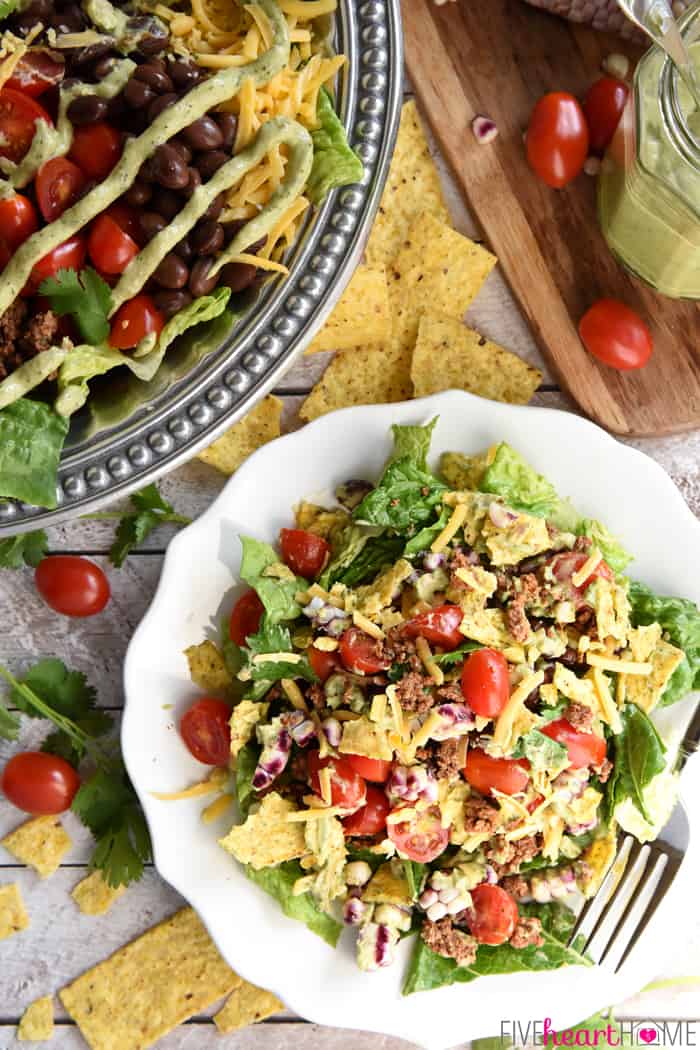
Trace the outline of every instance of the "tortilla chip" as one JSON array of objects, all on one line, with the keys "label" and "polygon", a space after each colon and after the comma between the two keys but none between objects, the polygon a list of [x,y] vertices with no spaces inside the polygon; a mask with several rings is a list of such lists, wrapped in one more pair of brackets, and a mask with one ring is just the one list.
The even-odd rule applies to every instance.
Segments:
[{"label": "tortilla chip", "polygon": [[232,758],[236,758],[238,754],[254,735],[257,724],[266,718],[270,703],[252,701],[243,699],[233,709],[230,720],[230,751]]},{"label": "tortilla chip", "polygon": [[221,1033],[226,1034],[258,1022],[285,1009],[284,1004],[273,994],[250,983],[242,980],[239,986],[234,990],[225,1004],[219,1012],[214,1015],[214,1022]]},{"label": "tortilla chip", "polygon": [[185,652],[192,681],[206,693],[226,693],[232,683],[231,677],[226,667],[223,656],[214,642],[209,639],[199,644],[188,647]]},{"label": "tortilla chip", "polygon": [[53,1004],[51,996],[45,996],[31,1003],[25,1011],[20,1021],[17,1032],[18,1041],[45,1041],[51,1039],[54,1031]]},{"label": "tortilla chip", "polygon": [[235,988],[240,979],[221,957],[203,925],[192,908],[185,908],[150,930],[80,977],[60,992],[60,998],[90,1046],[99,1050],[144,1050],[183,1021],[207,1008]]},{"label": "tortilla chip", "polygon": [[390,861],[381,865],[374,874],[362,893],[362,900],[371,903],[380,903],[393,904],[399,906],[410,906],[412,900],[410,891],[402,867]]},{"label": "tortilla chip", "polygon": [[461,389],[492,400],[515,404],[527,404],[541,382],[542,374],[539,370],[456,320],[433,313],[426,313],[420,320],[417,342],[413,353],[411,372],[415,396],[422,397],[449,389]]},{"label": "tortilla chip", "polygon": [[256,870],[278,864],[284,861],[300,858],[307,852],[303,822],[287,822],[287,814],[296,810],[294,803],[282,798],[276,791],[264,796],[259,810],[248,817],[244,824],[233,827],[227,836],[219,840],[220,845],[242,863],[249,864]]},{"label": "tortilla chip", "polygon": [[108,912],[114,902],[122,896],[125,891],[126,887],[122,885],[116,888],[111,887],[105,880],[101,871],[96,870],[78,883],[70,893],[83,914],[94,916],[102,915]]},{"label": "tortilla chip", "polygon": [[430,154],[428,144],[419,119],[415,101],[411,100],[404,104],[395,148],[379,209],[366,249],[367,263],[372,266],[390,265],[395,258],[413,221],[422,215],[431,215],[448,224],[450,219],[443,195],[439,174]]},{"label": "tortilla chip", "polygon": [[341,754],[346,753],[355,754],[382,761],[390,761],[393,757],[393,750],[388,741],[387,732],[384,728],[371,722],[363,716],[354,720],[344,722],[341,742],[338,749]]},{"label": "tortilla chip", "polygon": [[373,268],[361,265],[355,272],[347,287],[324,326],[305,350],[306,354],[324,351],[350,349],[360,346],[385,345],[391,337],[391,322],[386,271],[383,267]]},{"label": "tortilla chip", "polygon": [[360,348],[350,353],[342,353],[335,356],[319,381],[301,406],[300,415],[307,422],[334,410],[355,405],[392,403],[404,400],[411,396],[410,359],[397,348],[374,349],[370,348]]},{"label": "tortilla chip", "polygon": [[257,449],[280,435],[280,425],[282,402],[274,396],[268,396],[260,402],[238,422],[212,444],[197,455],[199,459],[227,475],[232,475],[251,454]]},{"label": "tortilla chip", "polygon": [[18,884],[10,884],[0,885],[0,941],[27,928],[29,924],[29,918],[26,911]]},{"label": "tortilla chip", "polygon": [[50,815],[33,818],[23,824],[4,838],[0,844],[22,862],[34,868],[43,879],[56,872],[62,859],[72,846],[72,842],[57,816]]}]

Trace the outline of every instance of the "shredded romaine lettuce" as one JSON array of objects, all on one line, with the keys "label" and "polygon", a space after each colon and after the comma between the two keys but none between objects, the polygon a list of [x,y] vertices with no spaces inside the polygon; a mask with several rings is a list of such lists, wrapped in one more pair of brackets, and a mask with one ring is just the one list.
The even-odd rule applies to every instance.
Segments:
[{"label": "shredded romaine lettuce", "polygon": [[348,144],[344,128],[334,109],[331,97],[323,87],[318,96],[317,111],[318,127],[311,132],[314,150],[312,167],[305,192],[313,204],[319,205],[332,189],[360,182],[364,173],[364,168],[361,160]]}]

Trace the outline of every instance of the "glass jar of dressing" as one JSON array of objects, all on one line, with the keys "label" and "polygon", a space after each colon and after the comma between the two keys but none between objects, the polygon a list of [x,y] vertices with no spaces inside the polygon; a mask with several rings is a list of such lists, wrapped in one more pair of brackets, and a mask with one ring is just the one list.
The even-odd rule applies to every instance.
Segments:
[{"label": "glass jar of dressing", "polygon": [[[675,68],[659,48],[653,47],[639,62],[627,105],[602,165],[598,186],[599,225],[611,250],[625,267],[663,294],[676,298],[700,299],[700,111]],[[700,69],[700,0],[695,1],[680,22],[682,35],[696,66]]]}]

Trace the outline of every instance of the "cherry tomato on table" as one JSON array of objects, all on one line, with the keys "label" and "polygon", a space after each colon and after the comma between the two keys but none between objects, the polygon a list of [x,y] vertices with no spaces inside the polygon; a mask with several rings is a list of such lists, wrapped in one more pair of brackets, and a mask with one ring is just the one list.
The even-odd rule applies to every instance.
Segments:
[{"label": "cherry tomato on table", "polygon": [[459,629],[464,614],[459,606],[446,604],[415,616],[404,625],[402,633],[410,638],[423,637],[429,642],[446,650],[453,650],[465,639]]},{"label": "cherry tomato on table", "polygon": [[387,824],[388,836],[402,854],[415,862],[429,863],[443,852],[449,841],[450,829],[442,827],[440,810],[438,806],[431,806],[425,810],[415,811],[412,804],[397,807],[394,813],[407,808],[412,814],[406,821]]},{"label": "cherry tomato on table", "polygon": [[526,135],[526,151],[529,164],[538,176],[548,185],[554,188],[563,188],[581,172],[588,153],[589,135],[584,113],[577,99],[571,94],[564,92],[555,92],[543,96],[536,104],[532,112]]},{"label": "cherry tomato on table", "polygon": [[123,304],[112,319],[109,343],[114,348],[124,350],[134,348],[147,335],[151,333],[160,334],[165,323],[163,316],[156,307],[151,297],[146,294],[140,294]]},{"label": "cherry tomato on table", "polygon": [[312,669],[321,682],[325,682],[330,676],[341,668],[341,662],[337,651],[328,652],[318,649],[313,645],[308,648],[307,652],[310,664]]},{"label": "cherry tomato on table", "polygon": [[332,757],[320,758],[318,750],[314,750],[307,753],[307,762],[310,782],[312,789],[321,796],[319,773],[321,769],[329,768],[331,772],[331,804],[349,810],[355,810],[364,805],[366,800],[366,786],[364,781],[355,770],[345,757],[338,758]]},{"label": "cherry tomato on table", "polygon": [[471,890],[472,906],[467,915],[467,924],[472,934],[480,944],[499,945],[509,940],[513,933],[518,920],[518,909],[514,898],[499,886],[483,883]]},{"label": "cherry tomato on table", "polygon": [[55,276],[60,269],[73,269],[77,271],[81,269],[85,260],[86,250],[85,240],[82,234],[78,233],[59,245],[37,262],[33,268],[28,284],[23,293],[33,294],[45,279]]},{"label": "cherry tomato on table", "polygon": [[229,760],[231,739],[229,722],[231,714],[229,706],[219,699],[206,697],[197,701],[189,708],[180,721],[180,733],[185,744],[193,756],[202,763],[214,766],[226,766]]},{"label": "cherry tomato on table", "polygon": [[78,166],[64,157],[56,157],[46,162],[38,171],[35,184],[37,198],[42,215],[47,222],[52,222],[77,200],[86,182],[85,176]]},{"label": "cherry tomato on table", "polygon": [[122,274],[131,261],[138,253],[138,245],[108,214],[103,214],[94,219],[88,238],[88,253],[96,268],[106,274]]},{"label": "cherry tomato on table", "polygon": [[4,86],[0,92],[0,156],[15,162],[20,161],[26,154],[31,144],[35,131],[36,120],[43,119],[50,125],[54,124],[49,115],[41,105],[27,95]]},{"label": "cherry tomato on table", "polygon": [[236,602],[231,614],[229,626],[229,634],[232,641],[240,646],[245,646],[247,637],[257,633],[264,611],[264,607],[258,595],[253,589],[248,589]]},{"label": "cherry tomato on table", "polygon": [[390,659],[378,655],[376,641],[358,628],[352,627],[345,631],[340,640],[339,651],[344,666],[353,673],[374,674],[387,669],[390,665]]},{"label": "cherry tomato on table", "polygon": [[501,652],[488,648],[475,651],[467,658],[462,669],[461,682],[462,694],[473,711],[478,715],[492,719],[501,713],[507,702],[510,694],[510,685],[507,661]]},{"label": "cherry tomato on table", "polygon": [[369,758],[361,755],[347,754],[344,757],[357,773],[366,780],[376,783],[384,784],[387,780],[391,771],[391,762]]},{"label": "cherry tomato on table", "polygon": [[35,580],[37,589],[46,603],[56,612],[73,617],[85,617],[94,615],[102,611],[110,598],[110,587],[106,575],[98,565],[86,558],[74,555],[53,555],[45,558],[40,562],[35,571]]},{"label": "cherry tomato on table", "polygon": [[63,60],[59,60],[46,50],[35,50],[23,55],[7,83],[8,87],[28,96],[35,97],[39,96],[52,87],[60,83],[64,76],[65,66]]},{"label": "cherry tomato on table", "polygon": [[101,180],[109,174],[120,158],[122,149],[122,137],[114,127],[104,122],[98,122],[93,124],[74,128],[72,144],[69,153],[69,158],[74,161],[89,178]]},{"label": "cherry tomato on table", "polygon": [[606,756],[606,743],[603,738],[589,732],[583,732],[576,729],[567,720],[562,718],[543,726],[541,732],[567,748],[570,768],[581,768],[591,765],[596,766],[601,764]]},{"label": "cherry tomato on table", "polygon": [[485,796],[490,796],[492,788],[508,796],[524,791],[529,781],[529,764],[526,759],[511,759],[495,757],[478,748],[472,748],[467,753],[464,775],[469,784]]},{"label": "cherry tomato on table", "polygon": [[305,530],[282,528],[280,532],[280,544],[283,561],[294,573],[307,579],[313,579],[318,576],[326,563],[330,552],[330,547],[325,539]]},{"label": "cherry tomato on table", "polygon": [[62,758],[43,752],[31,751],[18,754],[9,760],[3,772],[0,784],[3,793],[12,804],[32,815],[46,815],[62,813],[69,808],[80,786],[80,777],[73,767]]},{"label": "cherry tomato on table", "polygon": [[653,340],[649,328],[636,312],[618,300],[603,298],[594,303],[581,319],[578,326],[579,335],[587,351],[603,363],[613,368],[624,371],[642,368],[647,364],[653,349]]},{"label": "cherry tomato on table", "polygon": [[390,804],[384,792],[379,788],[370,784],[366,789],[366,803],[354,813],[342,820],[345,835],[374,835],[386,829],[386,818],[390,808]]},{"label": "cherry tomato on table", "polygon": [[629,88],[624,82],[612,77],[602,77],[591,86],[583,102],[583,109],[588,125],[591,151],[598,155],[602,155],[611,141],[620,119],[629,95]]},{"label": "cherry tomato on table", "polygon": [[14,252],[22,243],[38,229],[38,220],[34,206],[28,198],[21,194],[14,194],[13,196],[0,200],[0,236],[6,244],[10,252]]}]

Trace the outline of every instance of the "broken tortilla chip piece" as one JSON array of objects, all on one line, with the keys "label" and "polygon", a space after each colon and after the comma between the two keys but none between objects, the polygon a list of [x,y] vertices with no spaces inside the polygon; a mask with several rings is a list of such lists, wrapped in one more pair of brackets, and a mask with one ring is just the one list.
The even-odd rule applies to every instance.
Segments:
[{"label": "broken tortilla chip piece", "polygon": [[227,431],[211,445],[198,454],[197,458],[227,475],[232,475],[250,455],[257,449],[280,435],[280,425],[282,402],[274,396],[268,396],[261,401],[237,423]]},{"label": "broken tortilla chip piece", "polygon": [[386,270],[382,267],[373,268],[361,265],[355,272],[344,292],[325,324],[306,349],[305,353],[309,354],[324,351],[349,349],[362,346],[385,345],[389,340],[391,333],[391,321]]},{"label": "broken tortilla chip piece", "polygon": [[7,938],[29,927],[29,919],[24,905],[19,887],[16,883],[0,885],[0,940]]},{"label": "broken tortilla chip piece", "polygon": [[122,948],[109,958],[84,974],[60,992],[60,998],[90,1046],[98,1050],[144,1050],[183,1021],[207,1008],[235,988],[241,979],[223,960],[196,913],[190,908],[185,908]]},{"label": "broken tortilla chip piece", "polygon": [[20,1021],[17,1032],[18,1041],[45,1041],[52,1038],[54,1030],[53,1003],[51,996],[45,996],[31,1003],[25,1011]]},{"label": "broken tortilla chip piece", "polygon": [[541,382],[542,374],[539,370],[456,320],[433,313],[425,313],[421,319],[412,361],[411,374],[416,398],[451,389],[461,389],[492,400],[515,404],[527,404]]},{"label": "broken tortilla chip piece", "polygon": [[232,685],[231,677],[226,667],[222,653],[214,642],[209,639],[199,644],[190,646],[184,651],[188,662],[190,675],[193,682],[206,693],[226,693]]},{"label": "broken tortilla chip piece", "polygon": [[428,144],[419,118],[415,101],[405,102],[402,111],[398,135],[387,179],[377,215],[366,249],[367,263],[372,266],[390,265],[396,256],[413,221],[423,215],[431,215],[448,224],[450,219],[443,195],[438,171],[430,153]]},{"label": "broken tortilla chip piece", "polygon": [[303,823],[287,822],[287,815],[298,808],[274,791],[264,797],[259,810],[248,817],[244,824],[234,826],[227,836],[219,840],[220,845],[242,863],[249,864],[256,870],[299,858],[307,852]]},{"label": "broken tortilla chip piece", "polygon": [[0,843],[20,861],[34,868],[43,879],[51,875],[58,869],[62,859],[72,846],[72,842],[57,816],[49,815],[36,817],[24,823],[4,838]]},{"label": "broken tortilla chip piece", "polygon": [[221,1033],[226,1034],[258,1022],[274,1014],[284,1010],[284,1005],[274,994],[242,980],[239,986],[234,989],[226,1003],[218,1013],[214,1015],[214,1022]]},{"label": "broken tortilla chip piece", "polygon": [[109,885],[105,880],[100,870],[96,870],[78,883],[70,893],[83,914],[94,916],[102,915],[109,911],[112,905],[125,891],[126,887],[122,885],[116,888]]},{"label": "broken tortilla chip piece", "polygon": [[301,407],[299,416],[306,421],[310,421],[337,409],[364,404],[385,404],[401,401],[411,396],[412,388],[410,376],[410,354],[406,354],[397,346],[382,349],[370,348],[360,348],[350,352],[336,355]]}]

